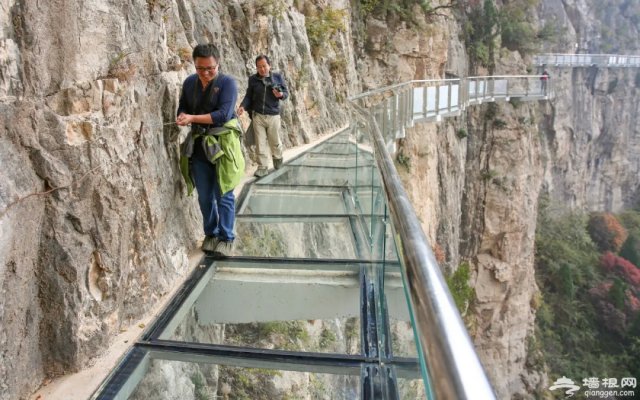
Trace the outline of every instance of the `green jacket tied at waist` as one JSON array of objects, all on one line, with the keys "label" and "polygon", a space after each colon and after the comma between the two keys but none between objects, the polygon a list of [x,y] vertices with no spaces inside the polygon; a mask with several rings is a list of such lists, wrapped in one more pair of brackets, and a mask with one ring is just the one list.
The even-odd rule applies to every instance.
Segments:
[{"label": "green jacket tied at waist", "polygon": [[195,141],[198,137],[204,137],[201,141],[208,159],[216,165],[216,172],[219,184],[222,194],[234,189],[239,183],[244,174],[245,164],[240,142],[240,138],[242,131],[238,120],[235,118],[229,121],[219,128],[212,128],[208,129],[206,134],[198,134],[192,129],[181,146],[180,165],[181,172],[186,183],[188,195],[191,196],[194,189],[194,184],[190,169],[190,158],[193,153],[193,149]]}]

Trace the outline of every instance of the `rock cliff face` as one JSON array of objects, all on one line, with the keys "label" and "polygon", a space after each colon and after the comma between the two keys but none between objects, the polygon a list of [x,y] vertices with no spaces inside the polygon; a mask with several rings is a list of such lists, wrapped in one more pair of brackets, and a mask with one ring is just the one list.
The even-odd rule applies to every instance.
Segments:
[{"label": "rock cliff face", "polygon": [[[278,10],[269,2],[212,2],[153,0],[115,3],[91,0],[37,2],[6,0],[0,1],[0,117],[4,129],[0,135],[0,163],[3,173],[0,190],[0,399],[22,398],[36,389],[45,377],[81,369],[90,358],[105,348],[111,336],[147,310],[185,272],[187,251],[200,237],[199,211],[193,200],[186,198],[176,162],[179,131],[167,122],[173,122],[182,80],[194,70],[189,55],[196,42],[213,42],[220,46],[223,72],[237,77],[242,94],[249,74],[254,72],[253,61],[258,53],[271,54],[273,70],[282,70],[290,82],[292,95],[284,110],[285,145],[300,144],[346,123],[346,113],[336,101],[328,63],[315,63],[306,34],[304,14],[288,2]],[[342,70],[343,92],[350,88],[347,77],[355,74],[353,58],[345,58]],[[349,40],[342,40],[333,51],[351,55]],[[342,38],[350,37],[347,23]]]},{"label": "rock cliff face", "polygon": [[[637,68],[621,69],[596,67],[569,69],[550,67],[556,96],[550,106],[543,109],[545,138],[545,188],[555,201],[577,209],[618,211],[636,205],[640,199],[640,147],[640,130],[638,124],[640,73]],[[545,0],[540,8],[542,21],[555,20],[566,27],[566,33],[553,50],[572,53],[575,47],[578,51],[598,54],[602,53],[637,54],[640,4],[636,2],[615,1],[607,2]]]},{"label": "rock cliff face", "polygon": [[[212,42],[220,45],[222,71],[237,78],[242,93],[257,53],[270,54],[273,69],[285,72],[292,94],[282,113],[285,146],[301,144],[348,121],[343,99],[364,90],[411,79],[432,79],[467,75],[467,62],[456,19],[433,16],[427,22],[416,7],[414,15],[425,28],[417,29],[397,19],[361,18],[348,1],[246,1],[139,0],[113,3],[101,0],[46,1],[0,0],[0,119],[4,128],[0,136],[0,249],[0,399],[25,398],[47,377],[80,369],[107,345],[111,335],[145,312],[186,270],[186,254],[200,236],[199,212],[193,199],[186,198],[177,167],[179,130],[172,124],[181,82],[193,69],[189,53],[196,42]],[[411,162],[405,181],[429,239],[444,250],[444,268],[454,270],[462,260],[472,263],[477,298],[470,330],[500,398],[524,395],[543,383],[545,378],[526,368],[526,339],[532,332],[534,313],[530,304],[536,292],[533,268],[533,246],[537,197],[541,189],[576,207],[616,210],[634,203],[639,197],[640,135],[637,125],[639,80],[636,70],[621,71],[587,69],[571,71],[550,70],[557,94],[554,101],[539,108],[533,104],[476,107],[465,116],[439,125],[423,124],[411,129],[402,145]],[[617,1],[597,12],[585,1],[543,0],[540,7],[540,21],[555,18],[568,31],[550,50],[569,52],[574,45],[597,52],[605,41],[602,27],[628,23],[621,13],[634,2]],[[312,47],[304,23],[325,9],[350,9],[341,18],[345,25],[332,37],[333,46]],[[497,69],[496,73],[521,73],[527,64],[512,53]],[[462,127],[470,134],[461,140],[455,132]]]},{"label": "rock cliff face", "polygon": [[[542,167],[538,129],[532,122],[535,117],[536,104],[522,104],[516,110],[510,103],[473,108],[468,114],[465,126],[469,137],[461,139],[456,134],[463,121],[453,121],[438,125],[418,125],[407,134],[402,150],[410,156],[410,167],[406,174],[405,188],[409,188],[411,197],[432,245],[442,249],[444,256],[442,266],[451,272],[463,261],[468,262],[474,270],[471,283],[475,288],[476,299],[466,318],[480,357],[500,398],[510,398],[517,394],[525,396],[533,391],[544,378],[536,371],[526,371],[527,337],[532,334],[535,315],[531,304],[537,292],[533,264],[537,201],[542,179]],[[491,107],[506,125],[498,127],[486,116]],[[529,115],[531,122],[521,123],[520,115]]]},{"label": "rock cliff face", "polygon": [[545,119],[550,124],[545,131],[547,137],[545,151],[548,162],[545,172],[545,188],[552,196],[553,201],[576,209],[617,212],[637,205],[640,198],[640,131],[638,125],[638,114],[640,110],[637,69],[612,69],[592,67],[572,70],[555,70],[557,97],[550,106],[544,109]]}]

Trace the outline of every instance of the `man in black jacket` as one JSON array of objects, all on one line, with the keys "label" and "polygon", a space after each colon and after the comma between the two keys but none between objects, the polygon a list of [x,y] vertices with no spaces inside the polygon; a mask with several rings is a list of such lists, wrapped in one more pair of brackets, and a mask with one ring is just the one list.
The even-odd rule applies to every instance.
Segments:
[{"label": "man in black jacket", "polygon": [[279,169],[282,165],[282,144],[279,136],[280,120],[280,102],[288,98],[288,90],[284,79],[281,74],[270,71],[270,59],[265,55],[259,55],[255,61],[257,72],[249,78],[247,92],[237,112],[240,116],[245,110],[251,113],[253,128],[256,139],[259,166],[255,173],[255,177],[264,177],[268,172],[267,141],[271,152],[274,168]]}]

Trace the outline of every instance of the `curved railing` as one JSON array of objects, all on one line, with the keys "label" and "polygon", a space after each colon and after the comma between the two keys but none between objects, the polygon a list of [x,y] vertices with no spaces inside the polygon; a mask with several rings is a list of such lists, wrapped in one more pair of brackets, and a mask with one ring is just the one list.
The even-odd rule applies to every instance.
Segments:
[{"label": "curved railing", "polygon": [[[366,106],[380,97],[384,97],[390,110],[402,108],[400,112],[406,123],[429,121],[439,121],[444,117],[457,116],[469,106],[485,102],[500,101],[508,101],[512,99],[517,99],[521,101],[531,101],[549,99],[554,94],[551,80],[543,80],[543,75],[494,75],[492,76],[475,76],[466,78],[446,79],[415,80],[374,90],[354,96],[350,100],[363,102]],[[404,124],[399,124],[396,129],[403,132]],[[397,104],[392,104],[388,101],[396,101]]]},{"label": "curved railing", "polygon": [[534,64],[539,66],[543,65],[561,67],[586,67],[591,66],[614,67],[640,67],[640,55],[624,55],[602,54],[543,54],[534,57]]},{"label": "curved railing", "polygon": [[541,76],[490,76],[456,79],[413,81],[367,92],[351,98],[354,111],[353,130],[366,131],[369,135],[384,188],[396,242],[411,305],[411,313],[418,342],[419,356],[425,383],[434,399],[495,399],[495,395],[462,320],[456,308],[441,272],[396,170],[390,154],[394,149],[395,138],[404,137],[404,128],[418,121],[439,120],[444,116],[456,115],[468,106],[486,101],[507,100],[511,98],[532,99],[547,99],[551,89],[540,83]]}]

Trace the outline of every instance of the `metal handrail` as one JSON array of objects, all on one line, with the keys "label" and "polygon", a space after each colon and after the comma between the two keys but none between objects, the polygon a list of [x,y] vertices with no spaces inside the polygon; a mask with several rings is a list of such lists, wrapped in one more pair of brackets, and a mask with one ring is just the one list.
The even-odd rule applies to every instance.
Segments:
[{"label": "metal handrail", "polygon": [[586,66],[627,67],[640,67],[640,55],[627,55],[605,54],[592,54],[577,53],[573,54],[543,54],[534,56],[534,63],[540,65],[551,64],[557,66]]},{"label": "metal handrail", "polygon": [[[439,267],[409,199],[404,189],[375,118],[361,106],[352,101],[355,110],[368,126],[377,156],[376,160],[381,176],[395,233],[397,245],[407,281],[421,354],[421,359],[425,364],[431,391],[437,399],[496,399],[495,395],[458,311],[455,306]],[[406,83],[385,88],[391,90],[410,84]],[[368,95],[385,92],[383,90],[368,91]],[[354,96],[353,101],[367,96]]]},{"label": "metal handrail", "polygon": [[544,54],[540,54],[536,55],[536,57],[541,56],[604,56],[611,57],[609,56],[622,57],[640,57],[640,55],[630,55],[618,54],[598,53],[542,53]]}]

